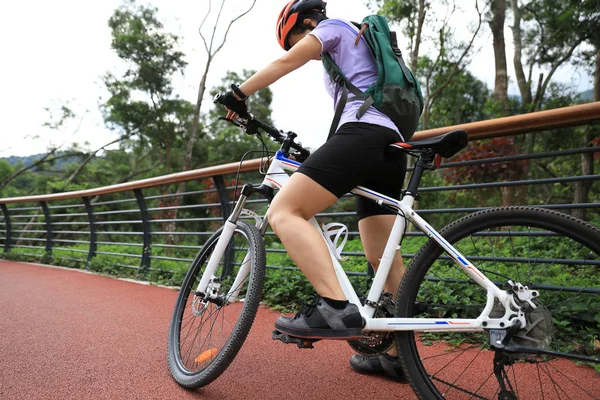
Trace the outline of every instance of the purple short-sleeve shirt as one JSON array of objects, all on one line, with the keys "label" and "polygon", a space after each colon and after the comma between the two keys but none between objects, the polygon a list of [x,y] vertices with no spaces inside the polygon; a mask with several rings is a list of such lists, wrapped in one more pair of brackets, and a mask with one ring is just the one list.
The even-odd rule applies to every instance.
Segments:
[{"label": "purple short-sleeve shirt", "polygon": [[[349,22],[335,19],[329,19],[320,23],[310,34],[316,37],[322,43],[322,53],[329,53],[335,62],[352,84],[364,92],[377,80],[378,73],[376,63],[363,37],[360,41],[359,45],[355,46],[358,29]],[[359,121],[355,115],[363,103],[362,99],[346,103],[338,128],[348,122],[363,122],[383,126],[398,132],[402,140],[404,140],[391,119],[371,106]],[[341,87],[331,80],[328,74],[324,71],[325,85],[327,90],[334,100],[335,108],[340,98]]]}]

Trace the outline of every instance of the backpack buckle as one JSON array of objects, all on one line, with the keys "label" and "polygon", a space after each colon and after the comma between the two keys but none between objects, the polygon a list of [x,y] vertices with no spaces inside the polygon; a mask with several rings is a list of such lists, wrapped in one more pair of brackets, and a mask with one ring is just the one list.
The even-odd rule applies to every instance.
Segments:
[{"label": "backpack buckle", "polygon": [[337,84],[341,86],[342,86],[344,82],[344,76],[336,72],[334,76],[333,77],[333,81]]}]

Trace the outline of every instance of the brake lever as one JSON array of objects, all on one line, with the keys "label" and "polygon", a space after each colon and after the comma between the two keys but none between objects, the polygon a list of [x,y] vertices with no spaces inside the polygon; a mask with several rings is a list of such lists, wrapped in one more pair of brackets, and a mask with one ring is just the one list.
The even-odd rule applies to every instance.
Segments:
[{"label": "brake lever", "polygon": [[219,117],[218,120],[229,122],[235,126],[244,130],[246,134],[251,135],[260,135],[258,130],[259,126],[254,120],[252,117],[246,120],[244,119],[229,119],[225,117]]},{"label": "brake lever", "polygon": [[225,121],[230,123],[239,128],[245,128],[246,126],[238,120],[230,119],[229,119],[225,117],[218,117],[218,120],[221,121]]}]

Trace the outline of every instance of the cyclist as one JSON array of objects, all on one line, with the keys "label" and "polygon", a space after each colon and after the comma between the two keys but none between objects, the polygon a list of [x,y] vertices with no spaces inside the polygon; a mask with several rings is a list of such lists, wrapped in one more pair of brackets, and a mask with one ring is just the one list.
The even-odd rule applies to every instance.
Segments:
[{"label": "cyclist", "polygon": [[[347,102],[335,135],[309,157],[276,196],[268,212],[269,223],[280,239],[291,257],[314,287],[318,295],[316,301],[303,307],[293,318],[278,317],[274,328],[291,336],[318,339],[339,339],[346,340],[360,338],[363,322],[357,306],[348,302],[338,282],[325,242],[307,221],[315,215],[333,204],[357,185],[362,185],[394,198],[399,198],[406,169],[406,158],[387,158],[384,151],[389,144],[403,140],[402,134],[389,118],[372,107],[358,121],[356,115],[363,102],[359,100]],[[358,29],[348,22],[326,18],[326,2],[320,0],[293,0],[288,2],[280,14],[276,26],[277,41],[287,53],[262,69],[241,85],[222,95],[218,102],[227,107],[227,119],[248,118],[245,99],[312,60],[320,60],[322,53],[329,53],[350,81],[361,90],[365,90],[376,81],[378,72],[374,59],[364,39],[357,42]],[[367,258],[373,267],[377,268],[395,219],[395,214],[362,197],[357,197],[357,211],[360,235]],[[399,381],[405,380],[394,349],[388,354],[370,357],[354,355],[349,362],[358,372],[378,374]],[[399,251],[392,266],[385,289],[395,294],[405,269]],[[325,73],[325,87],[337,105],[342,90]]]}]

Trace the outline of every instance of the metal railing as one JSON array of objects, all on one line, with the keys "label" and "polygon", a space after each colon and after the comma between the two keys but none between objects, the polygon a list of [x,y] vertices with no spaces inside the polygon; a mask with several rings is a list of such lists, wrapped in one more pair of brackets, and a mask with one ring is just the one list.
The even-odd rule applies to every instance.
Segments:
[{"label": "metal railing", "polygon": [[[233,182],[240,163],[223,165],[83,191],[1,199],[0,242],[3,258],[27,258],[44,262],[111,272],[117,267],[139,278],[176,283],[206,239],[220,226],[229,213],[231,202],[235,197]],[[438,178],[422,188],[423,198],[419,212],[440,228],[458,215],[489,208],[480,192],[552,185],[566,186],[587,181],[596,186],[600,175],[551,176],[500,182],[440,185]],[[456,129],[465,129],[473,140],[582,126],[591,126],[600,120],[600,102],[571,107],[415,133],[415,140],[434,136]],[[582,154],[599,153],[600,147],[585,147],[545,152],[446,163],[442,165],[441,174],[452,169],[487,165],[577,158],[576,164]],[[349,226],[349,237],[354,238],[358,236],[354,207],[350,198],[344,197],[334,209],[318,215],[319,220],[341,220]],[[292,265],[273,233],[267,232],[268,267],[292,269]],[[585,210],[593,217],[597,217],[600,209],[600,199],[591,197],[587,203],[574,204],[570,201],[548,201],[538,206],[563,210]],[[473,205],[453,208],[436,203],[436,193],[474,193]],[[357,243],[342,254],[352,258],[350,275],[364,276],[369,274],[362,250]],[[257,173],[261,159],[241,163],[242,181],[255,182],[262,180]],[[247,206],[258,212],[264,212],[268,206],[265,200],[250,200]],[[187,192],[175,194],[176,184],[187,182]],[[408,239],[424,240],[422,233],[408,232]],[[402,254],[408,259],[415,254]]]}]

